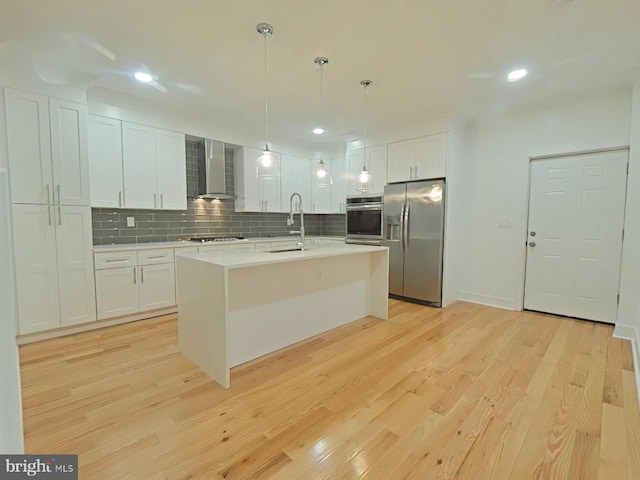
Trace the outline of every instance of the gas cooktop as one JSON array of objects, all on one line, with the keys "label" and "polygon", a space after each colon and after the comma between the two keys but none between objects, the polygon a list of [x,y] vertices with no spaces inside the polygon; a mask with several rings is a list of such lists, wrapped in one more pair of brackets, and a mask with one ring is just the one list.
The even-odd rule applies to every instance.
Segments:
[{"label": "gas cooktop", "polygon": [[248,241],[244,237],[238,236],[223,236],[219,237],[193,237],[189,240],[193,242],[204,243],[210,243],[227,242]]}]

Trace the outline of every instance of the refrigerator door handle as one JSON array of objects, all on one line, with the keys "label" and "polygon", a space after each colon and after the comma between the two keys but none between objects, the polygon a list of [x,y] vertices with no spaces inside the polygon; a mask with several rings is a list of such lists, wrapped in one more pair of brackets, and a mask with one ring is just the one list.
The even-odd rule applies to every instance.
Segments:
[{"label": "refrigerator door handle", "polygon": [[410,205],[408,201],[404,207],[403,220],[403,226],[402,230],[403,236],[403,250],[408,250],[408,241],[409,219],[409,211]]},{"label": "refrigerator door handle", "polygon": [[405,202],[402,202],[401,206],[400,225],[400,242],[401,248],[404,253],[405,249],[405,245],[404,241],[405,237],[404,231],[405,233],[405,210],[406,206]]}]

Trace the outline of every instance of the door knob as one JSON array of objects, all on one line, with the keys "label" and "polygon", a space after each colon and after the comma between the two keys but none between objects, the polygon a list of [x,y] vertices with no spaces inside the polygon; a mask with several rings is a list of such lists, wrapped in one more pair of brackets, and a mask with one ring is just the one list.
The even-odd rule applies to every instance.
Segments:
[{"label": "door knob", "polygon": [[531,231],[533,232],[530,232],[530,236],[534,237],[536,236],[536,232],[535,231]]},{"label": "door knob", "polygon": [[536,242],[532,241],[530,243],[529,241],[529,245],[530,247],[534,247],[536,246]]}]

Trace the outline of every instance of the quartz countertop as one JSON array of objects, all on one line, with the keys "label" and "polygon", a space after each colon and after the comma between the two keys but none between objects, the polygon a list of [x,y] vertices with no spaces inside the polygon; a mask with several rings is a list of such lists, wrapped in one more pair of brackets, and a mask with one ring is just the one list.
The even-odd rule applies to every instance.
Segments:
[{"label": "quartz countertop", "polygon": [[[296,240],[295,234],[290,236],[270,237],[252,237],[242,241],[232,242],[220,242],[200,243],[187,240],[168,242],[157,242],[130,244],[94,245],[93,252],[111,252],[133,250],[143,250],[167,248],[180,248],[216,245],[224,246],[251,243],[282,242]],[[319,239],[344,240],[345,237],[331,236],[308,236],[307,239]]]},{"label": "quartz countertop", "polygon": [[181,258],[186,258],[229,268],[240,268],[287,262],[292,262],[318,258],[378,252],[387,250],[388,247],[377,246],[342,244],[332,244],[330,245],[314,245],[303,251],[298,250],[292,251],[269,252],[262,250],[254,249],[219,251],[189,254],[182,255]]}]

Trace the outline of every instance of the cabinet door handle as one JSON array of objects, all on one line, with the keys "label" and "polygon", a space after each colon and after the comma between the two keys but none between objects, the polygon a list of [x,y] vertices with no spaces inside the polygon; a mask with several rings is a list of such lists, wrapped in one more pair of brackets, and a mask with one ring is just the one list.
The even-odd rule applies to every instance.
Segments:
[{"label": "cabinet door handle", "polygon": [[265,211],[268,211],[268,200],[265,200]]},{"label": "cabinet door handle", "polygon": [[48,225],[51,226],[52,224],[51,211],[51,207],[52,206],[48,205]]},{"label": "cabinet door handle", "polygon": [[60,206],[61,202],[61,198],[60,187],[60,183],[59,185],[58,183],[57,188],[58,203]]},{"label": "cabinet door handle", "polygon": [[48,184],[46,184],[47,199],[47,203],[51,203],[50,192],[50,185]]},{"label": "cabinet door handle", "polygon": [[154,208],[157,208],[157,193],[154,193]]},{"label": "cabinet door handle", "polygon": [[416,180],[418,177],[418,168],[417,164],[414,168],[414,173],[415,171],[414,175]]},{"label": "cabinet door handle", "polygon": [[60,204],[58,204],[58,225],[60,226],[62,225],[62,221],[61,208]]},{"label": "cabinet door handle", "polygon": [[145,283],[144,282],[144,267],[141,266],[140,268],[141,274],[141,284]]},{"label": "cabinet door handle", "polygon": [[137,284],[137,269],[138,268],[134,267],[133,272],[134,276],[133,277],[133,283],[136,284]]},{"label": "cabinet door handle", "polygon": [[161,192],[160,199],[160,207],[163,208],[164,208],[163,205],[163,195]]},{"label": "cabinet door handle", "polygon": [[118,203],[119,207],[122,207],[122,191],[119,191],[118,194]]}]

